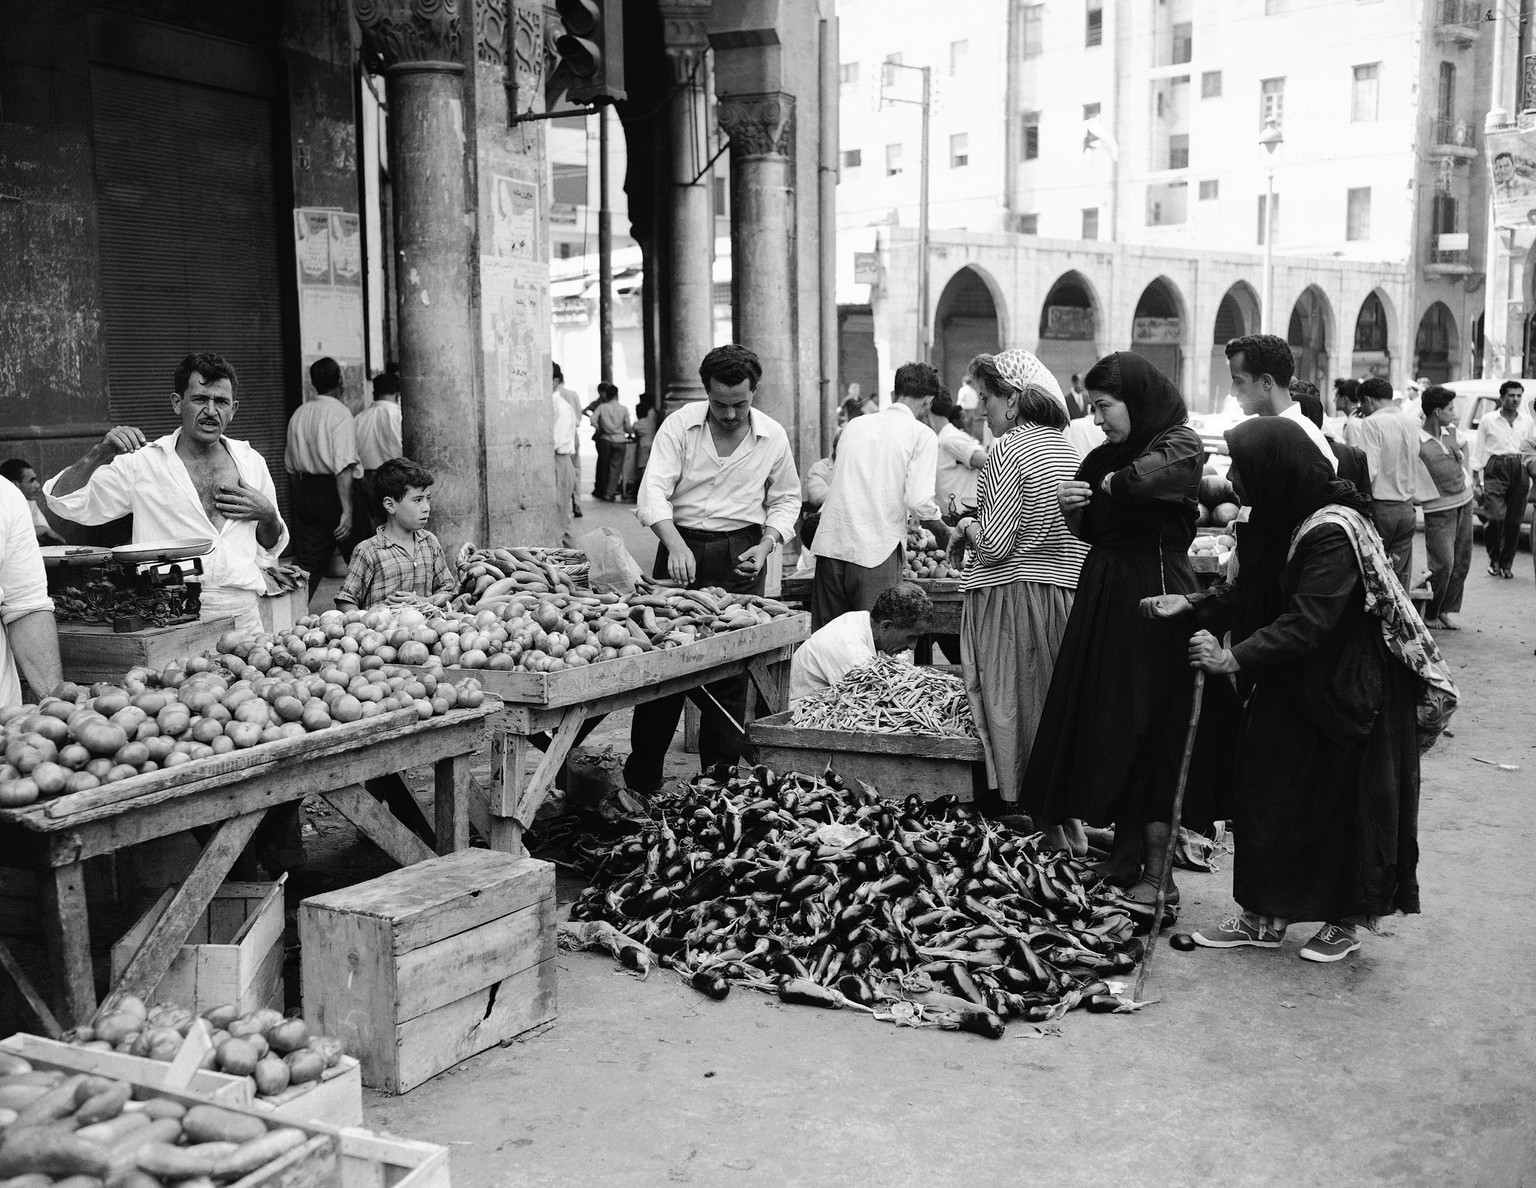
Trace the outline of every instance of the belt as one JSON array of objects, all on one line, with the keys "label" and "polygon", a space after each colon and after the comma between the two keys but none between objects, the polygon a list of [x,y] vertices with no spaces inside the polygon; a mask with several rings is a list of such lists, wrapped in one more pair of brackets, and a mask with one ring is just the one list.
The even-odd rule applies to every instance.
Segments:
[{"label": "belt", "polygon": [[691,529],[677,526],[677,530],[680,536],[686,540],[709,541],[727,540],[735,536],[755,534],[761,536],[764,530],[763,525],[748,525],[737,529],[725,531],[711,531]]}]

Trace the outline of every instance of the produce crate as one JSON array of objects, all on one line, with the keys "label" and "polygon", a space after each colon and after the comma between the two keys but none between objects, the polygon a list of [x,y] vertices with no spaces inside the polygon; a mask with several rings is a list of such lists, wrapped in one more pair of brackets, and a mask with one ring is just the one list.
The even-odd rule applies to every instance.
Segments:
[{"label": "produce crate", "polygon": [[450,1152],[448,1148],[430,1143],[401,1139],[356,1128],[338,1130],[341,1161],[341,1188],[450,1188]]},{"label": "produce crate", "polygon": [[[198,1014],[221,1005],[235,1003],[242,1012],[268,1006],[283,1009],[283,896],[286,873],[274,883],[225,883],[217,892],[149,1001],[174,1002]],[[168,886],[154,906],[111,949],[111,978],[117,984],[151,929],[173,900],[177,888]]]},{"label": "produce crate", "polygon": [[977,739],[926,735],[840,731],[791,726],[793,710],[756,720],[748,728],[748,735],[756,750],[758,762],[781,771],[791,770],[814,775],[830,767],[846,780],[860,779],[872,785],[885,797],[900,799],[914,793],[926,801],[950,793],[966,803],[974,799],[975,779],[985,780],[983,744]]},{"label": "produce crate", "polygon": [[195,622],[115,634],[110,625],[71,623],[58,623],[57,631],[63,672],[66,679],[82,685],[102,681],[119,681],[129,669],[141,665],[158,670],[174,660],[200,655],[214,649],[220,636],[234,627],[233,617],[224,617],[205,622]]},{"label": "produce crate", "polygon": [[258,598],[258,612],[263,632],[272,633],[291,630],[296,622],[308,614],[309,600],[307,586],[290,591],[271,595],[265,595]]},{"label": "produce crate", "polygon": [[416,864],[360,884],[303,900],[299,913],[304,1017],[317,1031],[338,1037],[360,1061],[364,1085],[402,1094],[461,1060],[554,1018],[556,1007],[554,868],[548,863],[475,848]]}]

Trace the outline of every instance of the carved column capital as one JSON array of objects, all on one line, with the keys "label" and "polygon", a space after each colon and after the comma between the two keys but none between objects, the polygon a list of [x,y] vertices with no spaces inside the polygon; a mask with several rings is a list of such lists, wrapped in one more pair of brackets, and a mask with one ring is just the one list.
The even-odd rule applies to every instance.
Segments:
[{"label": "carved column capital", "polygon": [[364,54],[389,70],[412,62],[461,66],[459,0],[353,0],[353,10],[361,31]]},{"label": "carved column capital", "polygon": [[662,20],[664,48],[673,70],[674,81],[686,81],[694,76],[699,62],[709,49],[708,26],[713,0],[660,0],[658,7]]},{"label": "carved column capital", "polygon": [[791,157],[793,152],[794,96],[779,92],[722,96],[719,101],[719,121],[730,142],[733,159],[776,156]]}]

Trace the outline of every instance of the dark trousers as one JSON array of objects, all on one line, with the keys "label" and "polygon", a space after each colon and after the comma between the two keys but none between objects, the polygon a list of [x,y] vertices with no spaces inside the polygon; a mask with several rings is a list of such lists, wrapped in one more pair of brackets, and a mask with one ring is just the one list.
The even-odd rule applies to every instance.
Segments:
[{"label": "dark trousers", "polygon": [[875,567],[866,567],[842,560],[818,556],[812,583],[812,629],[817,630],[848,611],[871,610],[880,595],[900,583],[902,568],[902,549],[899,545],[885,560]]},{"label": "dark trousers", "polygon": [[[631,752],[624,766],[626,785],[637,792],[650,792],[662,787],[665,761],[687,694],[675,694],[635,706],[631,728]],[[762,541],[763,528],[755,527],[726,534],[693,532],[679,527],[679,531],[696,558],[696,575],[693,588],[720,586],[733,593],[762,593],[766,582],[766,566],[752,579],[741,579],[733,573],[739,555]],[[717,711],[711,705],[701,712],[699,755],[701,771],[722,763],[734,765],[741,757]],[[742,675],[705,686],[718,703],[739,725],[743,720],[749,679]],[[652,576],[667,577],[667,549],[660,545],[657,554]]]},{"label": "dark trousers", "polygon": [[1531,482],[1520,457],[1512,455],[1496,455],[1487,459],[1484,469],[1485,513],[1487,520],[1484,531],[1486,547],[1490,565],[1507,570],[1512,566],[1518,545],[1521,526],[1524,520]]},{"label": "dark trousers", "polygon": [[339,545],[334,533],[341,520],[342,509],[334,475],[300,474],[297,478],[293,493],[292,542],[295,562],[309,573],[308,592],[312,599]]},{"label": "dark trousers", "polygon": [[1389,501],[1372,499],[1372,518],[1401,585],[1405,591],[1409,589],[1413,540],[1416,521],[1413,502],[1409,501]]},{"label": "dark trousers", "polygon": [[1425,512],[1425,540],[1432,597],[1425,616],[1427,620],[1438,619],[1442,613],[1457,613],[1461,611],[1464,583],[1470,568],[1472,553],[1472,504],[1470,500],[1459,507],[1446,510]]},{"label": "dark trousers", "polygon": [[621,482],[625,446],[625,442],[611,442],[598,439],[596,443],[597,454],[596,473],[594,483],[594,496],[607,500],[617,499]]}]

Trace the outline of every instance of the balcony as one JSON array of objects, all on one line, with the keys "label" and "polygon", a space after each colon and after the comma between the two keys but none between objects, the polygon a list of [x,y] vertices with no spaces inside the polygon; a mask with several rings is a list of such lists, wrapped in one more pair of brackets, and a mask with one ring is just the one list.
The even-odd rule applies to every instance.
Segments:
[{"label": "balcony", "polygon": [[1428,277],[1453,277],[1470,276],[1474,271],[1467,232],[1433,233],[1428,237],[1423,263],[1424,274]]},{"label": "balcony", "polygon": [[1435,9],[1435,36],[1442,42],[1464,47],[1472,46],[1479,38],[1487,7],[1472,0],[1438,0]]},{"label": "balcony", "polygon": [[1472,121],[1442,116],[1431,118],[1428,151],[1431,157],[1465,160],[1475,159],[1478,154],[1477,144],[1478,129]]}]

